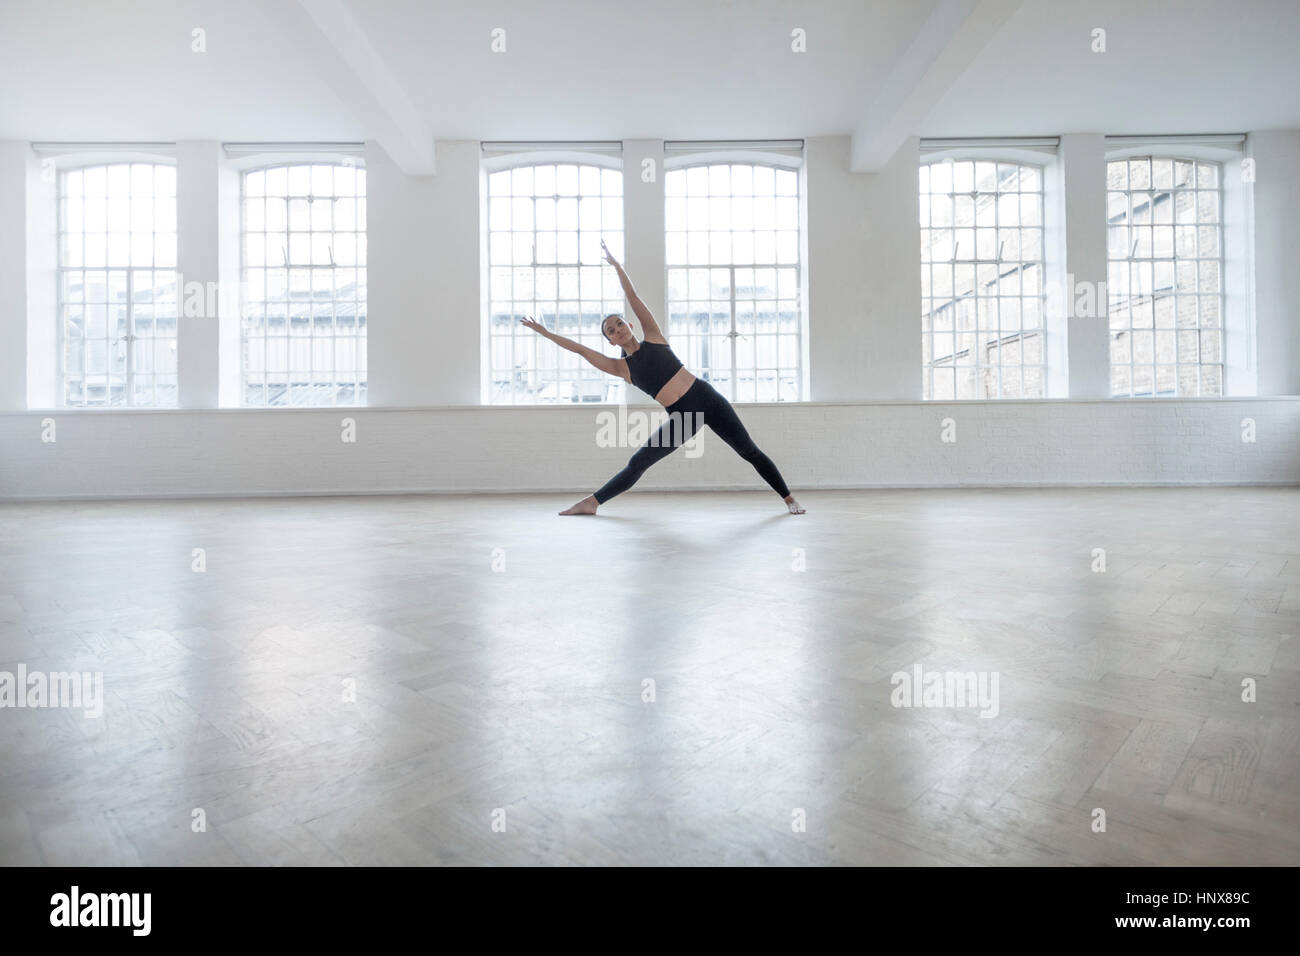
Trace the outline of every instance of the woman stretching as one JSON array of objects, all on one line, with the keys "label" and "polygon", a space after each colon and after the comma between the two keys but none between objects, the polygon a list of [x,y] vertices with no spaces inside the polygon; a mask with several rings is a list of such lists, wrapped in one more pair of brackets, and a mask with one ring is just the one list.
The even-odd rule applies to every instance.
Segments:
[{"label": "woman stretching", "polygon": [[617,271],[624,292],[646,335],[640,342],[620,315],[612,314],[603,318],[602,332],[608,341],[623,348],[623,357],[616,359],[551,332],[531,318],[521,319],[522,324],[584,358],[599,370],[623,378],[653,397],[669,411],[669,418],[630,459],[627,466],[591,495],[559,514],[596,514],[598,506],[630,488],[648,468],[691,438],[695,427],[707,424],[734,450],[754,466],[760,476],[782,497],[792,515],[806,512],[793,497],[773,462],[755,445],[730,403],[711,384],[693,375],[674,354],[652,314],[636,294],[629,277],[602,241],[605,258]]}]

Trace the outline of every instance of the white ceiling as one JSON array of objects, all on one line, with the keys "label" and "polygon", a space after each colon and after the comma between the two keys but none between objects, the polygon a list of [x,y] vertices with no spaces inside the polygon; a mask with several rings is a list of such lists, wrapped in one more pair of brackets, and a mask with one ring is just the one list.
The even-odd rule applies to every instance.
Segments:
[{"label": "white ceiling", "polygon": [[[269,32],[255,0],[0,0],[0,137],[36,140],[112,141],[169,141],[194,138],[233,140],[360,139],[363,130],[318,77],[310,60],[283,38]],[[198,26],[207,32],[207,53],[191,53],[191,31]]]},{"label": "white ceiling", "polygon": [[[505,139],[731,138],[811,136],[852,132],[933,8],[933,0],[344,0],[364,35],[436,138]],[[64,140],[357,140],[376,134],[329,89],[338,65],[263,15],[261,3],[297,0],[1,0],[0,5],[0,138]],[[1292,0],[1027,0],[914,130],[928,136],[1045,134],[1073,131],[1125,133],[1198,132],[1300,127],[1300,69],[1293,45],[1300,32],[1300,2]],[[493,55],[488,45],[492,27],[506,28],[507,53]],[[1108,53],[1089,52],[1090,30],[1107,29]],[[807,54],[789,52],[791,28],[807,31]],[[207,53],[190,52],[192,28],[207,30]]]},{"label": "white ceiling", "polygon": [[[440,137],[452,138],[517,139],[546,138],[784,138],[849,132],[862,102],[923,23],[935,0],[564,0],[430,4],[425,0],[386,0],[380,4],[351,3],[351,9]],[[490,52],[490,31],[498,25],[506,29],[507,53]],[[792,53],[790,32],[797,27],[806,31],[808,53]]]},{"label": "white ceiling", "polygon": [[[1295,47],[1300,34],[1300,0],[1029,0],[1006,24],[949,92],[932,109],[917,132],[922,136],[1045,135],[1066,132],[1101,132],[1120,135],[1195,132],[1243,132],[1256,129],[1300,128],[1300,58]],[[1090,50],[1092,29],[1105,28],[1107,51],[1098,55]]]}]

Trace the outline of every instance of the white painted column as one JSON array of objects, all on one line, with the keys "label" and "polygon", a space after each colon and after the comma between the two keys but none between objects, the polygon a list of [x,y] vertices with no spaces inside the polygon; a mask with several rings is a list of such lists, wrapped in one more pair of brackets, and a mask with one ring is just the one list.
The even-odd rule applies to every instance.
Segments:
[{"label": "white painted column", "polygon": [[[624,140],[623,145],[624,243],[623,265],[633,282],[638,295],[654,315],[664,330],[668,332],[668,317],[666,297],[666,255],[665,246],[664,153],[662,140]],[[628,403],[639,403],[644,397],[638,389],[627,389]],[[635,329],[639,325],[629,310],[626,317]]]},{"label": "white painted column", "polygon": [[5,292],[0,298],[0,397],[0,410],[21,410],[27,407],[28,308],[27,249],[28,163],[35,156],[26,141],[0,141],[0,288]]},{"label": "white painted column", "polygon": [[53,408],[61,404],[60,355],[61,342],[58,297],[58,171],[53,158],[38,156],[29,148],[26,159],[26,328],[26,399],[28,408]]},{"label": "white painted column", "polygon": [[218,218],[218,262],[220,282],[218,347],[219,407],[240,407],[243,403],[242,385],[241,286],[242,224],[241,207],[241,172],[224,159],[220,164],[217,178]]},{"label": "white painted column", "polygon": [[1297,304],[1300,300],[1300,194],[1294,176],[1300,165],[1300,130],[1275,130],[1250,133],[1248,158],[1253,159],[1255,182],[1242,184],[1244,188],[1253,190],[1254,236],[1254,297],[1258,366],[1257,394],[1264,396],[1300,394],[1300,321],[1297,317]]},{"label": "white painted column", "polygon": [[920,302],[921,291],[918,198],[919,139],[911,136],[877,173],[852,173],[849,168],[850,138],[843,136],[806,139],[807,272],[810,346],[811,401],[921,400],[922,392]]},{"label": "white painted column", "polygon": [[[1064,290],[1068,361],[1068,397],[1074,399],[1106,398],[1110,396],[1109,341],[1105,284],[1107,280],[1107,242],[1105,217],[1106,183],[1105,139],[1103,134],[1079,133],[1062,135],[1060,145],[1064,218],[1063,226],[1065,286]],[[1079,302],[1090,298],[1093,303],[1091,314],[1076,314]],[[1092,297],[1078,295],[1079,283],[1091,283]]]},{"label": "white painted column", "polygon": [[[219,142],[206,141],[180,141],[176,148],[177,174],[177,261],[179,274],[178,301],[178,406],[182,408],[217,408],[219,403],[219,319],[207,312],[208,290],[220,288],[219,235],[219,179],[223,151]],[[189,310],[201,313],[187,316],[187,299],[193,293]]]},{"label": "white painted column", "polygon": [[437,175],[408,177],[378,143],[366,142],[368,271],[368,404],[374,406],[478,405],[480,401],[481,321],[480,151],[477,141],[439,141]]}]

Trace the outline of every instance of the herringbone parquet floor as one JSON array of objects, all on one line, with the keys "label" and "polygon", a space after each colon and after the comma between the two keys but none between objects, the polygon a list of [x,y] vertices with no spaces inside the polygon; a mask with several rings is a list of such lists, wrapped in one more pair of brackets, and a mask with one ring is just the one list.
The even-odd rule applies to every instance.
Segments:
[{"label": "herringbone parquet floor", "polygon": [[[1210,488],[801,492],[808,516],[788,517],[772,494],[628,494],[589,519],[554,515],[577,496],[381,497],[13,504],[0,506],[0,671],[103,672],[104,715],[94,720],[71,708],[0,708],[0,862],[7,864],[1300,864],[1300,489]],[[892,674],[997,673],[997,716],[967,706],[894,707]]]}]

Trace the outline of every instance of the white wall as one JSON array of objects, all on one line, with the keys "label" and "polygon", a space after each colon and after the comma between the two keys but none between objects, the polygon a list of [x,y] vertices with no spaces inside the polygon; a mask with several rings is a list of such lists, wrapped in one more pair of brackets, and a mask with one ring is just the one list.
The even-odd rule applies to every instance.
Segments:
[{"label": "white wall", "polygon": [[[34,206],[53,212],[36,183],[39,166],[27,143],[0,143],[0,278],[8,292],[0,301],[0,497],[427,489],[588,491],[620,466],[628,454],[595,447],[591,426],[595,410],[568,408],[486,409],[479,407],[481,318],[479,150],[476,141],[440,141],[437,176],[407,178],[377,144],[367,144],[369,265],[369,410],[60,410],[54,414],[21,411],[51,403],[25,385],[29,314],[48,311],[46,330],[54,328],[52,275],[33,273],[45,253],[31,257]],[[848,137],[820,137],[807,140],[807,269],[812,397],[815,404],[741,407],[742,416],[796,486],[842,487],[884,484],[1297,481],[1296,425],[1300,402],[1228,400],[974,403],[943,406],[921,403],[916,175],[918,142],[910,139],[877,175],[850,174]],[[1251,134],[1259,175],[1256,190],[1256,269],[1260,393],[1300,394],[1300,338],[1295,319],[1300,206],[1293,175],[1300,166],[1300,131]],[[658,186],[640,182],[640,157],[663,158],[660,140],[639,140],[625,143],[627,258],[635,282],[652,307],[663,299],[661,162]],[[222,164],[211,143],[180,145],[183,268],[229,277],[230,245],[211,239],[211,228],[230,231],[221,187],[188,189],[184,169]],[[185,336],[201,406],[214,405],[219,363],[222,400],[229,400],[230,336],[221,347],[209,321],[199,336]],[[646,479],[645,487],[752,485],[752,472],[725,456],[697,468],[669,462]],[[1069,371],[1088,385],[1069,392],[1075,400],[1098,389],[1103,324],[1070,324]],[[1104,244],[1097,259],[1097,229],[1062,230],[1079,272],[1104,278]],[[1100,137],[1091,134],[1064,138],[1088,176],[1098,171]],[[963,429],[960,447],[934,446],[934,421],[952,415]],[[338,420],[350,414],[362,424],[362,440],[352,447],[337,442]],[[1085,186],[1065,208],[1076,217],[1091,209],[1099,187]],[[1238,433],[1244,416],[1259,421],[1260,443],[1243,446]],[[59,422],[58,443],[39,442],[39,423],[49,416]]]},{"label": "white wall", "polygon": [[[284,410],[275,414],[257,410],[0,413],[0,498],[178,496],[428,491],[554,491],[579,499],[619,471],[635,449],[602,446],[596,408],[567,407]],[[1183,403],[1158,399],[1077,401],[754,405],[740,409],[750,434],[778,465],[792,490],[891,486],[1204,484],[1209,483],[1294,484],[1300,471],[1300,398],[1214,399]],[[749,466],[706,429],[698,458],[681,449],[647,473],[636,489],[768,489]],[[355,421],[356,443],[342,442],[344,418]],[[1255,421],[1255,442],[1242,442],[1244,418]],[[956,442],[942,442],[944,419],[953,420]],[[56,442],[43,441],[52,420]]]}]

